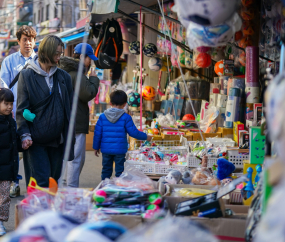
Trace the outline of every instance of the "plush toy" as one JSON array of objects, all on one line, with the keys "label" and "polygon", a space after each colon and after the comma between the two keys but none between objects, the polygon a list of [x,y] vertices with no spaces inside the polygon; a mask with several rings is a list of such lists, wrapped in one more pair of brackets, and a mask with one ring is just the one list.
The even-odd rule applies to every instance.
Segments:
[{"label": "plush toy", "polygon": [[179,184],[181,180],[184,184],[191,184],[191,180],[192,181],[190,172],[186,171],[185,173],[184,171],[183,177],[180,171],[174,169],[170,169],[168,175],[165,177],[161,177],[159,180],[159,182],[171,184]]},{"label": "plush toy", "polygon": [[218,165],[217,172],[217,178],[222,181],[223,180],[227,178],[232,174],[235,169],[235,167],[232,163],[227,160],[223,158],[221,158],[217,160],[217,167]]}]

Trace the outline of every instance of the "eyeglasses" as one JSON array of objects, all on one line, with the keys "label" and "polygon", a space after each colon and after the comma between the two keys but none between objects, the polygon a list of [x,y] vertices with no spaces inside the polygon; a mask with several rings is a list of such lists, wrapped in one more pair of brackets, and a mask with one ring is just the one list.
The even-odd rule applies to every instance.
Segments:
[{"label": "eyeglasses", "polygon": [[55,56],[58,57],[63,57],[64,56],[64,52],[57,52],[56,50]]}]

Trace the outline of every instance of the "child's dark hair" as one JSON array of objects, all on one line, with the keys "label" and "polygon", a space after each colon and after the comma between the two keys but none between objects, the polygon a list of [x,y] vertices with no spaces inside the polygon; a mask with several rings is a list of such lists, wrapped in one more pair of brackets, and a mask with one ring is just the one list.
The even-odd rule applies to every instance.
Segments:
[{"label": "child's dark hair", "polygon": [[110,95],[110,100],[111,104],[115,105],[120,106],[127,103],[127,95],[124,91],[120,90],[117,90],[113,92]]},{"label": "child's dark hair", "polygon": [[0,88],[0,102],[4,101],[7,102],[14,102],[14,96],[11,90],[6,88]]}]

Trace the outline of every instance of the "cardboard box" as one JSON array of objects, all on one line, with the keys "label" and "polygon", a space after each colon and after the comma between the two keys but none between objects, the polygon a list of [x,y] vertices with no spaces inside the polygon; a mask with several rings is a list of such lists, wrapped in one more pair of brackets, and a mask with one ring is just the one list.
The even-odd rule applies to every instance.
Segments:
[{"label": "cardboard box", "polygon": [[246,130],[249,131],[249,128],[253,126],[256,126],[257,125],[256,122],[255,123],[253,119],[248,119],[250,120],[246,120]]},{"label": "cardboard box", "polygon": [[250,144],[249,143],[249,133],[245,130],[240,130],[239,133],[239,141],[238,146],[244,145],[246,143]]},{"label": "cardboard box", "polygon": [[222,134],[222,137],[225,138],[229,138],[233,139],[233,128],[228,128],[218,127],[218,128],[217,132]]},{"label": "cardboard box", "polygon": [[[208,139],[206,138],[218,137],[222,137],[222,133],[216,132],[218,133],[202,133],[204,140]],[[189,132],[193,137],[193,141],[200,141],[202,140],[201,136],[199,132],[195,133],[193,132]]]},{"label": "cardboard box", "polygon": [[90,133],[86,134],[86,151],[93,151],[93,144],[94,132],[88,132]]},{"label": "cardboard box", "polygon": [[239,121],[235,122],[232,124],[234,125],[233,128],[233,134],[234,140],[236,143],[237,145],[239,142],[239,132],[240,130],[244,130],[244,124]]},{"label": "cardboard box", "polygon": [[241,205],[225,205],[226,210],[227,209],[231,209],[235,214],[242,214],[247,215],[249,210],[249,206]]},{"label": "cardboard box", "polygon": [[210,104],[213,106],[217,106],[218,99],[218,95],[220,94],[212,93],[210,95]]},{"label": "cardboard box", "polygon": [[253,118],[254,122],[258,123],[261,120],[262,116],[262,103],[254,103],[253,106]]}]

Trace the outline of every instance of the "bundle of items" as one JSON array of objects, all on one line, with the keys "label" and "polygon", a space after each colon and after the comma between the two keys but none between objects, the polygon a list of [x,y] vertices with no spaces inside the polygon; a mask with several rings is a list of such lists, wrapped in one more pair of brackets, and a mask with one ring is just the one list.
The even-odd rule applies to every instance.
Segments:
[{"label": "bundle of items", "polygon": [[201,158],[205,155],[209,156],[210,157],[217,157],[215,158],[222,157],[226,157],[227,155],[227,147],[225,146],[214,146],[211,142],[207,141],[206,142],[202,142],[196,141],[192,146],[190,142],[189,145],[190,151],[189,155]]}]

